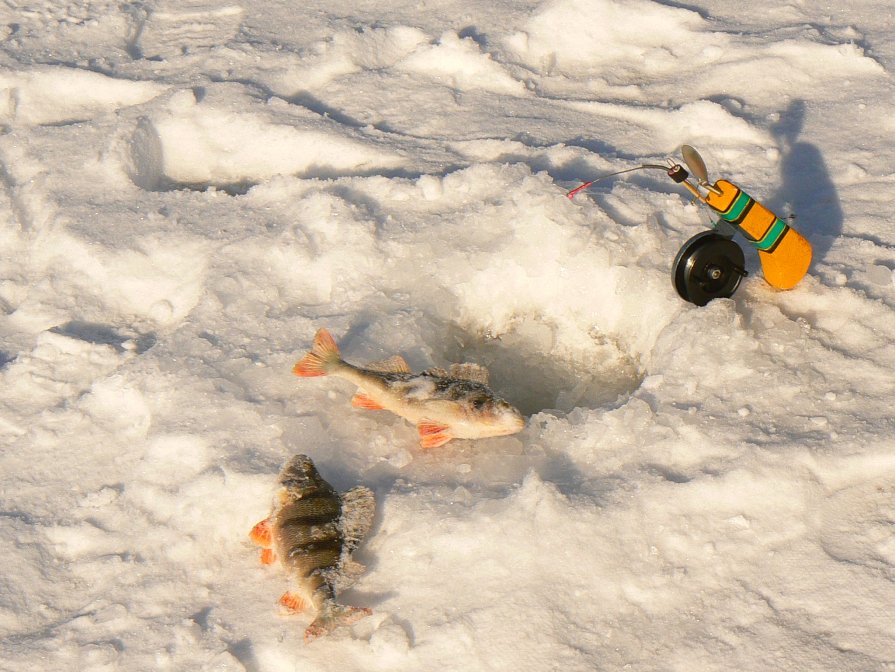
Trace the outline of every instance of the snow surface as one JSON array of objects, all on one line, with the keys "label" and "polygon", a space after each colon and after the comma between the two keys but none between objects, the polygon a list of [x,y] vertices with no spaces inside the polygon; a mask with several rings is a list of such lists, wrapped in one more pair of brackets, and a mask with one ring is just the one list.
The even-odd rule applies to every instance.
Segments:
[{"label": "snow surface", "polygon": [[[733,0],[440,0],[256,2],[13,0],[0,6],[0,568],[0,667],[4,670],[443,670],[870,671],[895,669],[895,312],[895,85],[895,17],[888,1]],[[275,603],[286,584],[278,569],[260,567],[246,533],[267,512],[279,468],[295,452],[308,453],[336,488],[369,485],[377,496],[377,523],[357,557],[369,569],[343,601],[372,608],[375,615],[308,646],[301,638],[309,617],[279,615]],[[684,142],[698,147],[712,175],[737,182],[796,226],[816,248],[810,275],[792,292],[776,292],[762,281],[755,253],[746,253],[751,274],[734,297],[698,309],[675,296],[668,272],[677,249],[708,223],[702,210],[660,172],[604,181],[570,202],[565,190],[597,175],[676,155]],[[401,353],[415,370],[469,359],[491,367],[492,386],[530,417],[523,433],[420,450],[413,427],[393,415],[352,410],[344,380],[297,380],[289,371],[321,325],[334,331],[348,360],[361,363]]]}]

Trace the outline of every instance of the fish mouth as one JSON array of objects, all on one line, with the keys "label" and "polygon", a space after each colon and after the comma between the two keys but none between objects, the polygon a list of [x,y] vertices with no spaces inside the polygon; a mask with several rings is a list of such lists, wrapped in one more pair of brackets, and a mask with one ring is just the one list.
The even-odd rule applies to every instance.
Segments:
[{"label": "fish mouth", "polygon": [[515,433],[520,431],[524,429],[526,424],[524,417],[519,415],[510,423],[510,427],[508,433]]},{"label": "fish mouth", "polygon": [[495,430],[495,436],[500,436],[514,434],[524,429],[526,423],[524,417],[514,407],[511,411],[507,411],[503,415],[499,416],[493,426]]}]

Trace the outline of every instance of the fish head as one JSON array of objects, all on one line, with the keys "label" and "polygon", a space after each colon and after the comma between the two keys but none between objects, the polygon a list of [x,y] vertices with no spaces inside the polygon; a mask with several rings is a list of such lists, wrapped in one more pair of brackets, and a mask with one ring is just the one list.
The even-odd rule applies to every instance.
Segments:
[{"label": "fish head", "polygon": [[483,393],[470,396],[464,403],[465,411],[470,423],[479,427],[479,436],[502,436],[517,433],[525,427],[525,420],[519,410],[505,400],[483,392]]},{"label": "fish head", "polygon": [[326,485],[312,461],[307,455],[299,454],[292,457],[280,473],[279,480],[280,484],[284,490],[301,495],[301,494],[321,487]]}]

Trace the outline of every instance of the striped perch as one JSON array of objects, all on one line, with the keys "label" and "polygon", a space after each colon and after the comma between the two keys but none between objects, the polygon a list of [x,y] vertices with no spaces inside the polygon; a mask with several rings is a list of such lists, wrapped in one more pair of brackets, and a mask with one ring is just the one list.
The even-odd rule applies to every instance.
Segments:
[{"label": "striped perch", "polygon": [[252,529],[249,537],[262,548],[261,558],[262,564],[272,564],[278,559],[286,570],[292,585],[279,601],[289,612],[315,611],[316,617],[305,632],[305,639],[309,640],[328,633],[337,627],[350,624],[372,613],[370,609],[345,606],[334,601],[338,592],[352,584],[365,568],[349,557],[372,526],[375,509],[374,495],[367,487],[358,486],[340,495],[320,475],[310,458],[305,455],[296,455],[286,465],[279,477],[280,487],[275,498],[272,514]]}]

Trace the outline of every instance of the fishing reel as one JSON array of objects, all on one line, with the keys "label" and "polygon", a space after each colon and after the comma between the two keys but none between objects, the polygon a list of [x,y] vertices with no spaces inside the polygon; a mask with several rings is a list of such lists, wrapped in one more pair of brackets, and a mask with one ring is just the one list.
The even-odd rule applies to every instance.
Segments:
[{"label": "fishing reel", "polygon": [[[683,186],[716,217],[713,229],[696,234],[681,247],[673,262],[671,275],[674,288],[684,300],[702,307],[714,298],[728,298],[734,294],[747,273],[743,249],[733,238],[738,232],[757,250],[765,280],[777,289],[791,289],[805,276],[811,261],[812,251],[810,243],[781,219],[734,184],[724,179],[710,184],[704,161],[697,151],[689,145],[682,145],[681,153],[690,173],[680,164],[669,160],[669,165],[647,164],[601,176],[568,192],[569,198],[600,180],[616,175],[643,169],[661,169],[675,182]],[[696,185],[689,179],[691,174],[698,180]]]}]

